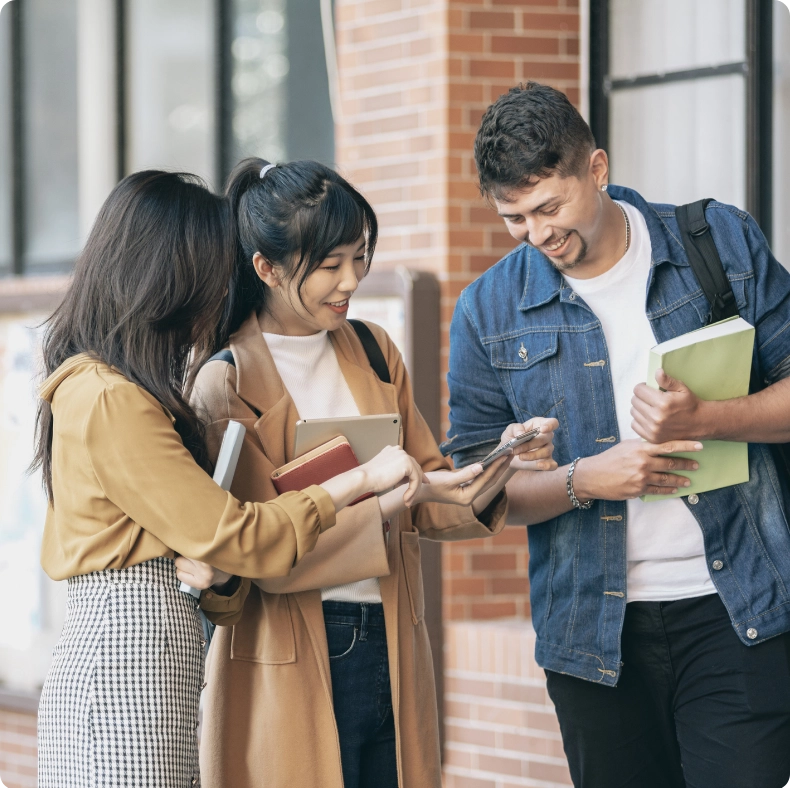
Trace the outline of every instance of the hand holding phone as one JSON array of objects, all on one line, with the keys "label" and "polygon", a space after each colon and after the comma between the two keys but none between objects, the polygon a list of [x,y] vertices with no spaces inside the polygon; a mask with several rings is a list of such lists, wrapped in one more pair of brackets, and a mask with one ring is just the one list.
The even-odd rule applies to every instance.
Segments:
[{"label": "hand holding phone", "polygon": [[535,438],[540,432],[539,427],[522,433],[498,447],[481,460],[480,463],[484,469],[504,455],[509,454],[511,450]]}]

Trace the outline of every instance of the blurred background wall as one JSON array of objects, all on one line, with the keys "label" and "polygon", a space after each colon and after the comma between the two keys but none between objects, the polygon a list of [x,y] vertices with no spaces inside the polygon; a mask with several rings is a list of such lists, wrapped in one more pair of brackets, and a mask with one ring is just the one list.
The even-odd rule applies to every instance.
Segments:
[{"label": "blurred background wall", "polygon": [[[381,220],[381,238],[373,270],[406,268],[433,274],[440,284],[440,355],[430,372],[440,384],[442,432],[447,426],[445,374],[449,321],[460,290],[515,245],[498,219],[479,199],[471,150],[479,120],[486,107],[515,83],[535,78],[564,90],[590,122],[599,144],[610,152],[613,182],[637,188],[648,200],[678,203],[709,195],[745,207],[756,217],[781,261],[790,262],[790,11],[775,0],[91,0],[13,0],[0,11],[0,586],[7,597],[0,634],[0,777],[10,787],[35,785],[35,704],[64,615],[64,587],[46,580],[37,565],[44,509],[37,478],[26,478],[33,426],[37,327],[55,304],[102,200],[122,175],[148,166],[191,171],[219,189],[236,160],[250,154],[277,161],[311,157],[336,166],[369,197]],[[494,540],[443,547],[435,580],[443,598],[445,759],[447,788],[502,788],[569,785],[558,729],[532,654],[525,530],[511,527]],[[404,318],[396,308],[386,320],[395,334]]]}]

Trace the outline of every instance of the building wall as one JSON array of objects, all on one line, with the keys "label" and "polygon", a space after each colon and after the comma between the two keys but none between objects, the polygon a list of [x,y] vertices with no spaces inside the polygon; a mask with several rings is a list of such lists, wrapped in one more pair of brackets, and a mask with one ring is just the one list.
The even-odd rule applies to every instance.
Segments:
[{"label": "building wall", "polygon": [[[4,783],[9,788],[35,788],[37,781],[36,713],[34,708],[20,709],[18,703],[4,704],[2,694],[0,694],[0,784]],[[11,707],[7,709],[3,705]]]}]

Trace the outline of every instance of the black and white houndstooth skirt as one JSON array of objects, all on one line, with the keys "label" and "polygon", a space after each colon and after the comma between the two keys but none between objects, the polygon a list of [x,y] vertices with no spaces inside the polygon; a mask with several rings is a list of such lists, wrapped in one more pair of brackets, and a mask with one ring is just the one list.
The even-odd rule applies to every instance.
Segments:
[{"label": "black and white houndstooth skirt", "polygon": [[67,617],[41,696],[38,723],[39,761],[39,788],[189,788],[200,785],[198,758],[197,726],[204,665],[203,633],[194,598],[180,591],[173,560],[159,558],[122,570],[107,570],[69,579]]}]

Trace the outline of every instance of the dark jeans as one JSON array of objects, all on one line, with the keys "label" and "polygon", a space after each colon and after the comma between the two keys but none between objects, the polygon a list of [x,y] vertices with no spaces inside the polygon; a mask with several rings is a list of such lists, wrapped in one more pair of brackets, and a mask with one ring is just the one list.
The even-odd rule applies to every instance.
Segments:
[{"label": "dark jeans", "polygon": [[398,782],[394,722],[392,707],[387,646],[382,605],[324,601],[323,607],[328,643],[335,718],[338,727],[344,783],[344,788],[397,788]]},{"label": "dark jeans", "polygon": [[720,598],[715,594],[673,602],[636,602],[627,604],[622,641],[623,669],[615,689],[546,670],[548,691],[556,709],[575,788],[784,788],[790,777],[790,633],[747,648],[736,636]]}]

